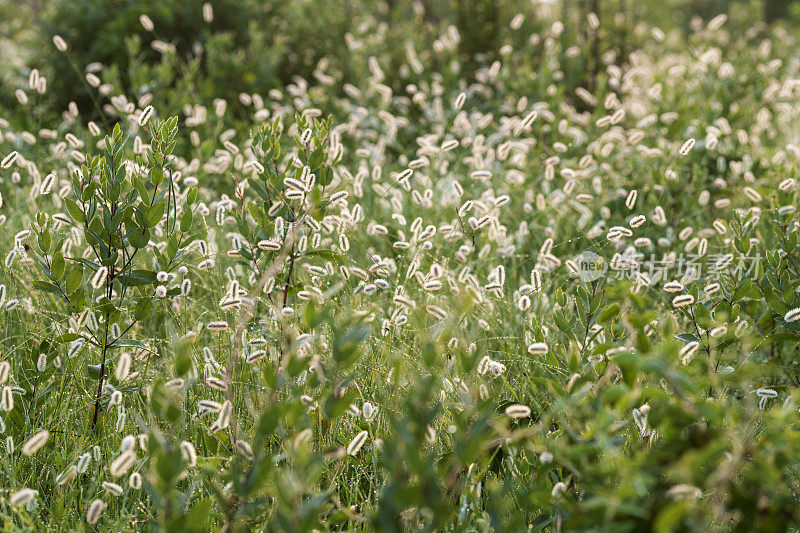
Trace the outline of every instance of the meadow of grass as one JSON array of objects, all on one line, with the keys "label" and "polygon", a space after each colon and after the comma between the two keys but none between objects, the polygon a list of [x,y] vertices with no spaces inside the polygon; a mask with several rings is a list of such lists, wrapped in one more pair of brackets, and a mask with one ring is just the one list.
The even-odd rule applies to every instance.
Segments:
[{"label": "meadow of grass", "polygon": [[[800,32],[741,18],[694,19],[687,31],[631,23],[624,48],[608,46],[621,19],[582,14],[580,33],[550,3],[528,4],[504,20],[496,57],[467,69],[459,30],[430,24],[430,46],[399,38],[380,20],[362,13],[357,32],[344,35],[349,65],[322,56],[310,74],[260,95],[246,92],[205,99],[217,85],[180,84],[212,54],[196,43],[192,57],[180,54],[144,9],[135,24],[156,62],[136,64],[141,42],[127,41],[134,52],[128,72],[84,60],[59,33],[47,35],[48,53],[78,74],[69,82],[85,91],[86,101],[54,110],[50,70],[33,49],[14,51],[18,66],[6,72],[0,130],[0,518],[3,530],[313,531],[796,531],[800,525],[800,267],[796,175],[800,150]],[[212,26],[215,8],[207,3],[196,16]]]}]

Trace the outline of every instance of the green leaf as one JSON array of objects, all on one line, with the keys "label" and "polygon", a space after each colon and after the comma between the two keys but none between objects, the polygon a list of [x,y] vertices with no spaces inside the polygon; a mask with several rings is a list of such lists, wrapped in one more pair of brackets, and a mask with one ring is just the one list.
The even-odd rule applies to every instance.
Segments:
[{"label": "green leaf", "polygon": [[150,178],[151,183],[156,187],[160,185],[163,180],[163,168],[158,166],[151,169]]},{"label": "green leaf", "polygon": [[163,217],[165,210],[165,204],[163,201],[157,203],[149,208],[146,213],[145,219],[148,227],[154,227],[160,222]]},{"label": "green leaf", "polygon": [[93,271],[95,272],[102,266],[100,265],[82,257],[79,257],[75,258],[71,258],[69,259],[80,263],[88,267]]},{"label": "green leaf", "polygon": [[690,334],[686,333],[682,333],[682,334],[675,335],[675,337],[685,343],[694,342],[694,341],[698,341],[700,340],[697,336]]},{"label": "green leaf", "polygon": [[[100,254],[99,254],[101,258],[109,258],[109,248],[106,242],[97,231],[99,230],[102,231],[102,228],[95,229],[91,228],[87,228],[87,232],[93,239],[92,245],[93,244],[100,248]],[[93,224],[98,221],[98,219],[94,219]]]},{"label": "green leaf", "polygon": [[118,280],[125,285],[129,287],[144,286],[156,283],[157,279],[157,275],[156,272],[147,270],[131,270],[133,271],[126,272],[118,276]]},{"label": "green leaf", "polygon": [[69,215],[77,222],[82,223],[85,221],[85,215],[84,213],[75,201],[70,198],[64,198]]},{"label": "green leaf", "polygon": [[150,204],[150,197],[144,184],[139,177],[133,177],[132,182],[134,187],[138,193],[142,201],[146,204]]},{"label": "green leaf", "polygon": [[698,303],[695,307],[695,316],[700,327],[706,329],[710,326],[712,322],[710,313],[707,307],[703,303]]},{"label": "green leaf", "polygon": [[66,267],[66,263],[63,256],[62,252],[59,250],[54,253],[52,258],[50,271],[52,276],[55,280],[60,281],[64,276]]},{"label": "green leaf", "polygon": [[133,339],[118,339],[112,343],[109,347],[119,348],[122,347],[130,347],[142,349],[146,349],[148,347],[141,342]]},{"label": "green leaf", "polygon": [[79,338],[79,335],[78,335],[74,333],[69,333],[62,335],[58,336],[53,339],[54,342],[62,343],[66,343],[71,342]]},{"label": "green leaf", "polygon": [[130,245],[138,249],[145,248],[150,240],[150,233],[149,229],[143,228],[135,228],[126,234],[126,237]]},{"label": "green leaf", "polygon": [[187,210],[182,214],[180,222],[180,228],[181,232],[188,232],[191,227],[193,215],[191,210]]},{"label": "green leaf", "polygon": [[74,310],[78,311],[84,307],[85,301],[85,292],[82,287],[70,294],[69,299],[72,306]]},{"label": "green leaf", "polygon": [[54,283],[47,282],[40,280],[34,280],[32,283],[34,288],[45,292],[49,292],[55,294],[60,295],[62,294],[58,287]]},{"label": "green leaf", "polygon": [[332,250],[324,249],[320,249],[316,250],[309,250],[303,253],[301,257],[316,257],[327,260],[341,260],[342,256]]},{"label": "green leaf", "polygon": [[742,282],[739,286],[736,291],[736,296],[739,298],[748,298],[756,300],[761,299],[762,294],[757,284],[753,280],[747,279]]},{"label": "green leaf", "polygon": [[45,253],[49,252],[51,244],[51,235],[49,231],[45,229],[39,236],[39,239],[38,239],[41,250]]},{"label": "green leaf", "polygon": [[174,360],[174,374],[177,376],[182,377],[186,375],[191,368],[192,364],[192,360],[188,350],[184,349],[178,350],[176,352]]},{"label": "green leaf", "polygon": [[312,153],[309,158],[309,168],[316,170],[321,166],[325,159],[326,155],[324,151],[322,146],[318,146]]},{"label": "green leaf", "polygon": [[134,315],[137,320],[142,320],[148,317],[153,307],[152,301],[147,297],[143,297],[138,301],[134,311]]},{"label": "green leaf", "polygon": [[101,365],[87,364],[87,374],[93,379],[99,380],[101,377]]},{"label": "green leaf", "polygon": [[612,319],[619,314],[620,310],[620,304],[616,302],[606,307],[598,316],[597,319],[598,323],[602,324],[606,323]]}]

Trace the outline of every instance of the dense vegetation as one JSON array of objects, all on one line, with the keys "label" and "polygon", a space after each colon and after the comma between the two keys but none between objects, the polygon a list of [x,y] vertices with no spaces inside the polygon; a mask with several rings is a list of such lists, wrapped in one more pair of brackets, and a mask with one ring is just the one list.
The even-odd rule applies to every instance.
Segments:
[{"label": "dense vegetation", "polygon": [[3,6],[13,15],[0,24],[0,174],[0,519],[4,530],[346,531],[782,531],[800,528],[800,253],[797,206],[800,147],[800,34],[791,23],[793,5],[701,2],[689,16],[676,2],[366,1],[290,2],[62,0]]}]

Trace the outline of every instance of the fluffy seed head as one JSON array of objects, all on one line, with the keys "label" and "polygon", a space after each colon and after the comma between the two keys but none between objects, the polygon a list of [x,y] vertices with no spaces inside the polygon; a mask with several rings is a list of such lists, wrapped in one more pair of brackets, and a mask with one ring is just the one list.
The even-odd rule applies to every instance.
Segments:
[{"label": "fluffy seed head", "polygon": [[64,52],[68,49],[68,46],[64,39],[59,35],[54,35],[53,40],[53,42],[55,46],[58,51],[63,53]]},{"label": "fluffy seed head", "polygon": [[50,434],[48,430],[42,430],[33,436],[23,445],[22,452],[25,456],[30,456],[34,454],[43,447],[49,438]]},{"label": "fluffy seed head", "polygon": [[795,308],[787,312],[784,316],[784,320],[789,323],[797,321],[800,317],[800,308]]},{"label": "fluffy seed head", "polygon": [[530,354],[539,355],[543,355],[548,353],[548,347],[546,343],[542,342],[536,342],[529,345],[527,349]]},{"label": "fluffy seed head", "polygon": [[136,454],[131,450],[126,450],[119,454],[110,465],[109,469],[112,476],[116,478],[126,474],[135,461],[136,459]]},{"label": "fluffy seed head", "polygon": [[505,411],[506,415],[512,418],[528,418],[531,414],[531,409],[527,406],[519,404],[512,404],[507,407]]},{"label": "fluffy seed head", "polygon": [[673,306],[677,308],[687,306],[692,304],[695,300],[694,296],[690,294],[683,294],[677,296],[673,298],[672,302]]},{"label": "fluffy seed head", "polygon": [[12,494],[9,500],[12,506],[17,507],[23,507],[37,495],[37,492],[32,489],[28,488],[24,488]]},{"label": "fluffy seed head", "polygon": [[140,473],[135,472],[130,475],[129,480],[129,487],[135,490],[141,489],[142,483],[142,477]]},{"label": "fluffy seed head", "polygon": [[690,138],[683,144],[679,150],[679,155],[683,156],[687,155],[692,149],[696,142],[695,138]]},{"label": "fluffy seed head", "polygon": [[361,431],[351,440],[347,447],[346,452],[348,455],[355,456],[360,450],[366,442],[368,437],[368,431]]},{"label": "fluffy seed head", "polygon": [[86,518],[87,523],[91,525],[96,524],[105,507],[105,505],[103,501],[99,499],[94,499],[90,504],[87,511]]}]

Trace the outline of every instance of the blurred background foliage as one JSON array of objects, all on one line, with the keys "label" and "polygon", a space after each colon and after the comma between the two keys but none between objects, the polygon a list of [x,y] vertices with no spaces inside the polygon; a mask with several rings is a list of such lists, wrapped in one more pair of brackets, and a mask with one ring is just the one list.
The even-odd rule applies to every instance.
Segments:
[{"label": "blurred background foliage", "polygon": [[[215,0],[211,22],[203,20],[203,0],[43,0],[26,2],[0,0],[5,17],[0,24],[0,82],[3,86],[0,107],[13,107],[13,85],[27,67],[39,65],[51,83],[46,109],[61,113],[72,100],[83,110],[95,109],[95,117],[100,115],[100,106],[84,77],[87,67],[103,65],[105,81],[112,80],[115,92],[130,95],[154,94],[165,114],[180,112],[182,105],[207,104],[216,97],[232,101],[242,92],[266,95],[271,89],[282,88],[300,79],[315,83],[314,71],[322,64],[336,77],[339,87],[367,73],[369,57],[389,58],[385,83],[396,91],[402,88],[406,43],[413,42],[418,50],[432,50],[441,45],[437,40],[449,27],[459,35],[456,58],[465,77],[500,57],[504,44],[518,44],[519,33],[509,30],[509,23],[517,13],[548,14],[547,21],[526,15],[525,28],[531,33],[541,30],[554,15],[565,23],[564,39],[585,51],[573,74],[568,71],[564,81],[568,87],[589,86],[602,54],[611,54],[620,62],[647,37],[641,29],[655,25],[667,33],[674,30],[689,35],[693,18],[707,20],[720,13],[731,14],[731,26],[740,21],[762,20],[767,24],[793,25],[800,21],[800,3],[789,0],[711,0],[685,1],[583,0],[559,3],[548,0],[299,0],[295,1]],[[356,38],[377,27],[384,35],[370,41],[370,49],[355,55]],[[603,25],[598,35],[589,30],[586,15],[596,11]],[[51,43],[57,33],[69,43],[70,54],[60,54]],[[155,28],[148,32],[139,21],[144,13],[152,19]],[[420,59],[425,69],[439,70],[434,57]],[[528,57],[531,68],[536,68],[537,56]],[[165,42],[166,52],[153,49]]]}]

